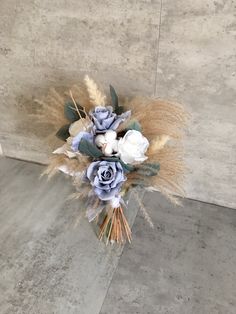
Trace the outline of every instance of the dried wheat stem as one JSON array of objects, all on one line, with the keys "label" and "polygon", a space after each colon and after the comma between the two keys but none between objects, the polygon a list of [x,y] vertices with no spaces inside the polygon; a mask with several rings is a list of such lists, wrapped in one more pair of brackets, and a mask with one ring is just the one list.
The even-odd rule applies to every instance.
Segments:
[{"label": "dried wheat stem", "polygon": [[104,220],[100,228],[99,240],[100,239],[101,240],[106,233],[107,235],[107,239],[106,243],[107,245],[110,240],[111,242],[115,241],[118,243],[123,243],[126,237],[129,242],[131,242],[131,230],[123,212],[123,210],[120,206],[116,208],[111,208]]},{"label": "dried wheat stem", "polygon": [[70,89],[70,96],[74,104],[78,114],[81,120],[84,127],[85,127],[84,122],[83,124],[83,119],[79,110],[76,103],[72,93]]},{"label": "dried wheat stem", "polygon": [[154,226],[154,225],[152,220],[149,214],[143,204],[137,192],[138,191],[134,191],[134,194],[138,203],[141,213],[142,211],[143,216],[148,223],[149,225],[153,230]]}]

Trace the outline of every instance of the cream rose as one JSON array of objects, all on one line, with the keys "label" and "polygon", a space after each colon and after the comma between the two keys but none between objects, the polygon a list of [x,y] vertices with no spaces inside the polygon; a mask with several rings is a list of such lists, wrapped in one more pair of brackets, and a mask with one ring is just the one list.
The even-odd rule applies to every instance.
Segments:
[{"label": "cream rose", "polygon": [[149,142],[141,133],[141,132],[134,130],[128,130],[124,137],[119,140],[118,145],[118,153],[122,161],[127,164],[136,164],[141,163],[144,161],[148,158],[145,154],[149,146]]}]

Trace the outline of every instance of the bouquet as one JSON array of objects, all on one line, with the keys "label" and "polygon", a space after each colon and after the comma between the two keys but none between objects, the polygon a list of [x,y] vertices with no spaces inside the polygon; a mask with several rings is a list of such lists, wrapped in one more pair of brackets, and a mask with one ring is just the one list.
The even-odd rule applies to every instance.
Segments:
[{"label": "bouquet", "polygon": [[86,209],[86,215],[90,223],[95,220],[99,225],[99,239],[107,238],[107,242],[123,243],[126,239],[131,242],[131,230],[124,213],[125,204],[124,199],[125,194],[130,190],[134,191],[136,197],[147,221],[152,225],[150,218],[138,195],[136,188],[139,187],[152,191],[158,190],[168,197],[173,202],[179,202],[175,195],[184,196],[182,186],[184,175],[184,168],[181,144],[179,145],[187,119],[187,115],[181,105],[155,99],[135,97],[130,100],[123,100],[117,96],[115,89],[110,84],[110,98],[106,96],[92,79],[86,76],[82,85],[72,87],[64,97],[60,96],[55,90],[51,90],[45,100],[40,102],[42,118],[52,125],[57,131],[56,136],[65,143],[54,150],[50,163],[45,172],[49,177],[60,171],[72,177],[76,190],[74,197],[83,199]]}]

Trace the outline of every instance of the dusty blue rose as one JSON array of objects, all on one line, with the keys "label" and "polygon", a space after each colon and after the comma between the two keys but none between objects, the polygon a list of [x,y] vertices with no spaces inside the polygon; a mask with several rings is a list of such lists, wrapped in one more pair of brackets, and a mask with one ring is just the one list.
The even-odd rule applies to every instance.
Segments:
[{"label": "dusty blue rose", "polygon": [[120,115],[117,115],[117,114],[113,112],[113,108],[111,106],[101,107],[103,106],[98,106],[93,109],[95,110],[90,111],[90,115],[93,121],[94,125],[94,131],[97,133],[102,133],[106,131],[107,130],[113,130],[117,129],[120,124],[130,117],[131,113],[132,112],[128,111]]},{"label": "dusty blue rose", "polygon": [[92,134],[88,132],[80,131],[82,132],[80,132],[73,138],[71,147],[74,152],[78,151],[78,146],[82,138],[83,139],[84,139],[90,142],[93,142],[93,138],[94,138]]},{"label": "dusty blue rose", "polygon": [[121,165],[119,162],[101,161],[97,161],[91,163],[87,170],[86,175],[90,182],[96,195],[102,200],[106,201],[111,199],[119,195],[120,189],[123,183],[126,179]]}]

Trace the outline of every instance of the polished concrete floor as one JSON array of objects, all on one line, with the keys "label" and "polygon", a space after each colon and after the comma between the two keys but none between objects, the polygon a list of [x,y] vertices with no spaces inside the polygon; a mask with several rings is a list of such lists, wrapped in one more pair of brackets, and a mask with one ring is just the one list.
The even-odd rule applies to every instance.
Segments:
[{"label": "polished concrete floor", "polygon": [[[97,314],[169,313],[174,314],[227,314],[236,312],[236,210],[185,199],[182,207],[174,207],[157,193],[149,193],[144,196],[144,203],[154,223],[154,229],[150,228],[139,212],[133,226],[133,242],[122,247],[107,247],[97,240],[94,227],[85,220],[82,203],[67,200],[67,196],[73,191],[70,181],[60,174],[48,183],[45,178],[39,179],[43,166],[11,159],[0,158],[0,314]],[[131,197],[129,204],[131,225],[136,215],[137,205]]]}]

